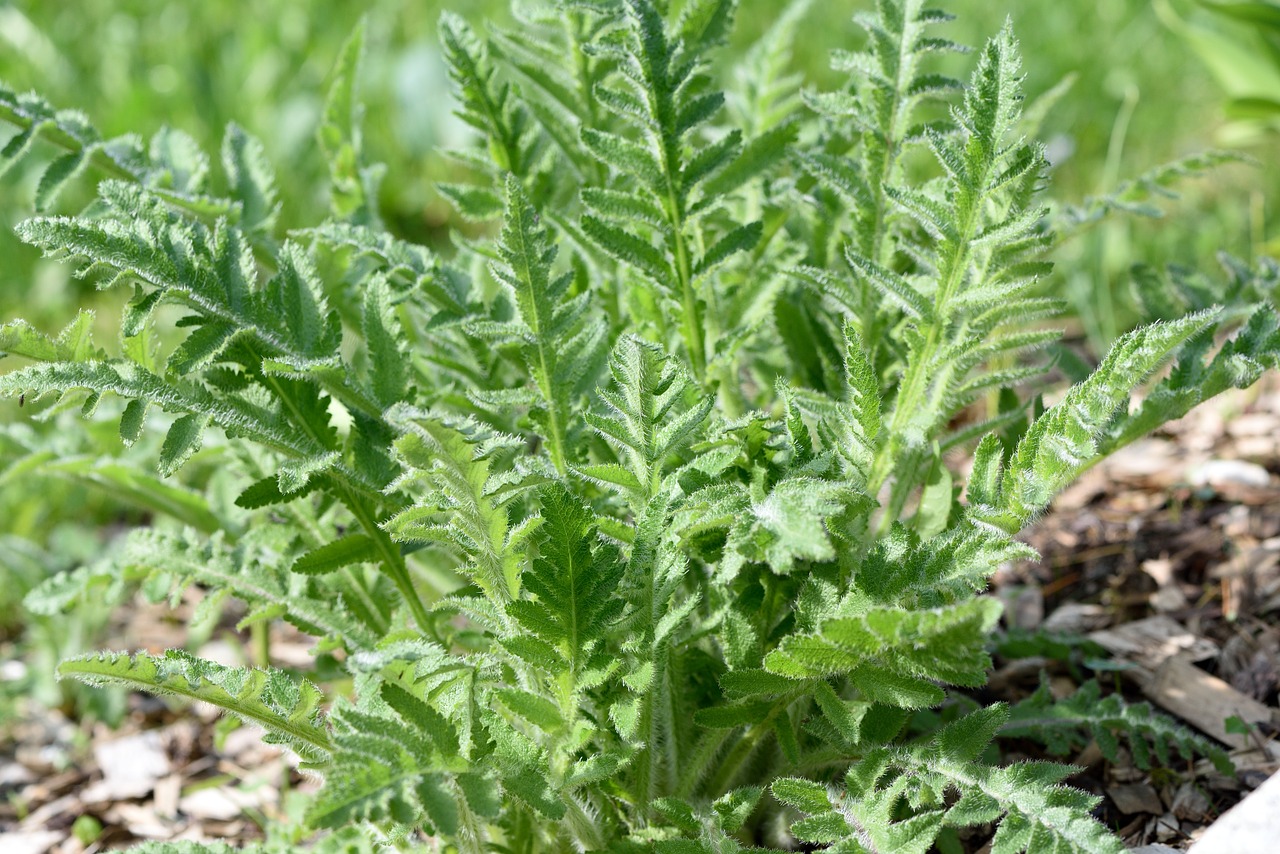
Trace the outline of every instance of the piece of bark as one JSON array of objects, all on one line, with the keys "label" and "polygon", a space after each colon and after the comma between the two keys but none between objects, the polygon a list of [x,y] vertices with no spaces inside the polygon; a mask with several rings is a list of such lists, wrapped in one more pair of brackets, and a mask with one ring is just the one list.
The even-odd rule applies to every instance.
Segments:
[{"label": "piece of bark", "polygon": [[1127,659],[1152,673],[1174,654],[1184,654],[1192,661],[1200,661],[1212,658],[1218,654],[1218,646],[1211,641],[1199,637],[1169,617],[1161,615],[1094,632],[1087,636],[1114,655]]},{"label": "piece of bark", "polygon": [[1236,717],[1248,724],[1271,723],[1271,709],[1238,691],[1222,680],[1200,669],[1181,654],[1168,658],[1141,687],[1153,702],[1191,724],[1206,734],[1234,748],[1264,747],[1272,757],[1280,757],[1280,745],[1246,734],[1228,732],[1225,723],[1228,718]]},{"label": "piece of bark", "polygon": [[1171,812],[1153,819],[1150,830],[1160,842],[1168,842],[1179,838],[1182,834],[1178,819]]},{"label": "piece of bark", "polygon": [[139,838],[156,840],[172,838],[176,829],[175,825],[162,819],[149,804],[123,802],[113,804],[105,809],[102,814],[103,820],[126,828],[130,834]]},{"label": "piece of bark", "polygon": [[1089,637],[1115,655],[1134,664],[1128,673],[1152,702],[1220,742],[1241,750],[1260,749],[1271,758],[1280,760],[1280,743],[1257,736],[1226,732],[1225,720],[1235,716],[1248,724],[1271,723],[1272,715],[1268,707],[1235,689],[1224,681],[1196,667],[1194,662],[1214,657],[1218,652],[1217,645],[1196,635],[1166,616],[1157,616],[1106,630],[1090,633]]},{"label": "piece of bark", "polygon": [[1259,854],[1277,851],[1280,832],[1280,774],[1275,774],[1265,783],[1211,825],[1197,843],[1191,847],[1190,854]]}]

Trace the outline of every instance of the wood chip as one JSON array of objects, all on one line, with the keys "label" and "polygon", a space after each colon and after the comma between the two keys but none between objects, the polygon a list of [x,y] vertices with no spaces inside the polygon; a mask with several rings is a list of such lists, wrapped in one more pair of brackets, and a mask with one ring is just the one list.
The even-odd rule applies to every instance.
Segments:
[{"label": "wood chip", "polygon": [[[1173,443],[1152,438],[1146,438],[1133,443],[1107,458],[1103,465],[1106,472],[1112,480],[1154,489],[1163,489],[1175,484],[1179,478],[1178,449]],[[1109,491],[1115,488],[1109,485]]]},{"label": "wood chip", "polygon": [[82,804],[79,796],[75,794],[68,794],[46,803],[29,813],[21,822],[20,829],[26,831],[36,831],[46,829],[50,822],[54,818],[80,809]]},{"label": "wood chip", "polygon": [[185,815],[200,820],[229,821],[241,816],[246,806],[256,806],[256,801],[243,799],[237,791],[220,788],[204,788],[182,798],[179,803],[179,808]]},{"label": "wood chip", "polygon": [[1128,659],[1150,671],[1156,670],[1162,663],[1175,654],[1185,654],[1190,661],[1203,661],[1218,655],[1218,644],[1197,636],[1167,616],[1157,616],[1109,629],[1091,633],[1088,637],[1115,655]]},{"label": "wood chip", "polygon": [[177,816],[183,783],[183,776],[179,774],[171,774],[158,781],[154,789],[153,808],[158,815],[167,819],[171,819]]},{"label": "wood chip", "polygon": [[1182,834],[1178,819],[1171,813],[1164,815],[1154,819],[1151,830],[1159,841],[1166,842],[1178,839]]},{"label": "wood chip", "polygon": [[1105,606],[1094,604],[1066,603],[1053,611],[1045,620],[1041,627],[1046,632],[1072,634],[1078,634],[1093,630],[1099,630],[1108,624],[1110,617]]},{"label": "wood chip", "polygon": [[1034,585],[1026,586],[1012,585],[999,589],[998,595],[1005,605],[1005,619],[1010,626],[1033,631],[1044,621],[1044,597],[1039,587]]},{"label": "wood chip", "polygon": [[1174,583],[1174,573],[1175,567],[1173,561],[1166,557],[1164,558],[1144,561],[1141,566],[1142,570],[1154,580],[1158,586],[1164,587]]},{"label": "wood chip", "polygon": [[1226,433],[1234,438],[1245,437],[1270,437],[1280,431],[1280,421],[1273,412],[1256,412],[1239,415],[1226,424]]},{"label": "wood chip", "polygon": [[1089,637],[1114,654],[1137,665],[1129,673],[1152,702],[1213,738],[1236,749],[1260,748],[1271,758],[1280,758],[1280,743],[1253,736],[1227,732],[1225,723],[1228,718],[1236,717],[1249,724],[1271,724],[1272,714],[1268,707],[1237,690],[1224,681],[1195,666],[1194,662],[1214,657],[1218,652],[1217,645],[1194,634],[1166,616],[1158,616],[1111,629],[1092,633]]},{"label": "wood chip", "polygon": [[174,832],[173,826],[161,819],[150,805],[143,805],[125,802],[115,804],[103,812],[103,817],[112,823],[123,826],[134,836],[149,839],[170,839]]},{"label": "wood chip", "polygon": [[1161,814],[1165,808],[1157,793],[1153,787],[1147,784],[1126,784],[1109,787],[1106,792],[1120,812],[1125,815],[1132,815],[1142,813],[1156,815]]}]

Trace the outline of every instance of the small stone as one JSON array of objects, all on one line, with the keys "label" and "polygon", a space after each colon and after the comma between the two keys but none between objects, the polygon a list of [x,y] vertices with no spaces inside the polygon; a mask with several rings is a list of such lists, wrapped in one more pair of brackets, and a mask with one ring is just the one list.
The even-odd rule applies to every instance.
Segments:
[{"label": "small stone", "polygon": [[248,809],[259,809],[276,794],[274,789],[263,786],[251,791],[227,787],[199,789],[181,798],[178,805],[179,811],[189,817],[204,821],[230,821],[239,817]]},{"label": "small stone", "polygon": [[1227,433],[1233,437],[1270,437],[1280,430],[1280,422],[1275,413],[1265,412],[1257,412],[1239,415],[1226,424]]},{"label": "small stone", "polygon": [[1171,812],[1154,820],[1154,832],[1156,839],[1160,842],[1167,842],[1181,837],[1182,835],[1178,820]]},{"label": "small stone", "polygon": [[135,735],[94,745],[95,758],[103,774],[103,779],[87,787],[81,795],[86,803],[126,800],[143,797],[151,793],[156,783],[171,772],[171,764],[165,751],[158,731],[152,730]]},{"label": "small stone", "polygon": [[1125,815],[1132,815],[1141,813],[1157,815],[1164,811],[1164,806],[1154,788],[1147,784],[1125,784],[1109,787],[1106,792],[1121,813]]},{"label": "small stone", "polygon": [[1258,488],[1267,488],[1271,482],[1270,473],[1260,465],[1237,460],[1210,460],[1191,471],[1188,479],[1192,486],[1206,486],[1216,489],[1224,487],[1239,486]]},{"label": "small stone", "polygon": [[51,831],[30,831],[28,832],[0,832],[0,849],[9,854],[46,854],[56,845],[63,840],[65,834]]},{"label": "small stone", "polygon": [[1197,822],[1202,822],[1209,817],[1212,811],[1212,806],[1208,797],[1194,783],[1188,782],[1181,785],[1174,796],[1171,806],[1171,811],[1181,819]]},{"label": "small stone", "polygon": [[34,774],[26,767],[16,762],[8,762],[0,766],[0,789],[13,788],[31,783],[35,780]]},{"label": "small stone", "polygon": [[1151,607],[1158,613],[1168,613],[1180,611],[1189,606],[1189,599],[1179,587],[1171,585],[1160,588],[1150,596]]}]

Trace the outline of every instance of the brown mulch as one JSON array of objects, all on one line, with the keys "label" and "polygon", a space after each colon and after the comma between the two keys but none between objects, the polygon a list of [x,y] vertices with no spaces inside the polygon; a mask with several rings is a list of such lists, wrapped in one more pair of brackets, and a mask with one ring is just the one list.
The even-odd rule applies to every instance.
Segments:
[{"label": "brown mulch", "polygon": [[[1280,381],[1269,386],[1228,396],[1104,462],[1059,498],[1053,510],[1026,537],[1042,556],[1041,561],[1003,568],[993,582],[1011,627],[1076,634],[1123,632],[1154,617],[1181,636],[1175,651],[1214,684],[1267,710],[1247,739],[1234,739],[1235,775],[1220,775],[1205,762],[1143,771],[1123,751],[1118,762],[1107,761],[1093,744],[1069,759],[1084,769],[1071,781],[1104,797],[1097,815],[1135,847],[1159,842],[1181,851],[1279,767],[1280,750],[1258,749],[1274,738],[1280,671]],[[88,854],[148,839],[221,839],[239,843],[261,838],[264,823],[285,819],[287,796],[314,788],[279,751],[259,741],[257,730],[219,727],[215,711],[200,707],[177,711],[162,702],[134,694],[121,728],[75,724],[58,711],[29,705],[18,725],[0,736],[0,849],[7,854]],[[1090,667],[1048,659],[998,661],[989,696],[1017,702],[1047,678],[1056,695],[1073,692]],[[109,647],[159,650],[185,642],[182,616],[159,606],[122,613]],[[1146,662],[1131,669],[1097,674],[1109,689],[1119,688],[1130,700],[1163,700]],[[285,666],[305,663],[308,641],[280,626],[273,636],[272,651]],[[237,664],[245,648],[240,638],[226,633],[199,651],[208,657]]]},{"label": "brown mulch", "polygon": [[[289,821],[285,806],[290,795],[304,796],[316,788],[316,780],[300,775],[292,755],[262,741],[260,729],[238,725],[204,703],[181,708],[147,695],[131,694],[120,726],[71,722],[62,710],[44,708],[31,699],[19,711],[19,724],[0,734],[0,851],[4,854],[82,854],[126,848],[145,840],[220,840],[239,845],[262,838],[267,823]],[[186,619],[202,594],[192,589],[177,609],[137,604],[118,615],[113,636],[101,645],[111,649],[142,649],[154,653],[184,645]],[[283,624],[272,629],[273,664],[297,667],[309,661],[310,640]],[[243,666],[248,643],[228,627],[197,651],[203,658]]]},{"label": "brown mulch", "polygon": [[[1184,851],[1220,816],[1280,768],[1280,751],[1275,743],[1280,664],[1280,386],[1272,380],[1267,387],[1229,395],[1105,461],[1060,497],[1051,512],[1025,537],[1042,555],[1041,561],[1004,568],[995,579],[996,592],[1006,601],[1006,621],[1016,627],[1086,635],[1109,643],[1129,630],[1157,624],[1170,630],[1180,681],[1173,692],[1154,664],[1135,653],[1132,669],[1096,673],[1104,685],[1117,686],[1133,701],[1146,700],[1215,740],[1229,739],[1237,775],[1220,775],[1203,762],[1191,767],[1141,771],[1122,750],[1121,762],[1106,762],[1093,744],[1071,760],[1086,769],[1071,782],[1105,796],[1097,814],[1133,847],[1159,843]],[[1059,661],[1001,662],[992,682],[1010,701],[1022,698],[1047,673],[1056,696],[1073,692],[1080,674]],[[1247,736],[1223,735],[1219,709],[1248,709],[1254,727]],[[1210,710],[1187,721],[1200,704]]]}]

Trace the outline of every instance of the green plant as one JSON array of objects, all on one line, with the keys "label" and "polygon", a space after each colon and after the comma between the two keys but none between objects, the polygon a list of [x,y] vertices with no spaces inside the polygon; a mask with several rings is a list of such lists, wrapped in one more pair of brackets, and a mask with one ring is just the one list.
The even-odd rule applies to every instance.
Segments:
[{"label": "green plant", "polygon": [[[315,830],[363,827],[378,844],[409,848],[430,832],[452,851],[737,852],[754,845],[923,852],[958,828],[996,826],[993,851],[1120,851],[1120,843],[1089,815],[1095,799],[1062,785],[1071,768],[1042,762],[1001,766],[991,744],[1004,733],[1068,745],[1073,733],[1222,757],[1213,747],[1087,686],[1075,701],[974,708],[963,690],[984,685],[999,603],[981,594],[996,567],[1031,551],[1015,539],[1062,488],[1099,459],[1227,388],[1250,385],[1280,357],[1275,265],[1233,266],[1226,286],[1186,277],[1157,322],[1123,336],[1099,366],[1047,410],[1041,402],[1059,302],[1037,291],[1054,238],[1042,206],[1043,152],[1023,137],[1019,63],[1008,27],[983,47],[967,84],[934,72],[929,56],[962,49],[934,33],[948,18],[915,0],[879,0],[864,51],[836,57],[847,85],[800,100],[776,34],[731,126],[707,58],[733,21],[730,0],[566,0],[489,39],[447,16],[441,35],[480,146],[457,155],[473,168],[474,183],[443,188],[466,216],[502,222],[495,238],[459,239],[449,260],[398,239],[381,227],[354,117],[359,34],[343,54],[320,129],[334,186],[329,220],[280,239],[271,171],[253,139],[229,128],[218,180],[203,153],[170,131],[151,146],[99,141],[80,118],[0,92],[10,119],[54,137],[77,163],[104,167],[98,202],[79,216],[28,219],[18,234],[106,286],[133,286],[114,356],[96,346],[83,316],[55,338],[17,321],[0,330],[0,350],[33,362],[0,377],[0,390],[33,407],[49,396],[92,417],[107,396],[124,398],[119,437],[131,445],[160,410],[172,416],[158,454],[161,475],[179,477],[196,452],[231,462],[238,498],[217,510],[218,530],[165,525],[134,531],[117,554],[37,588],[29,602],[51,612],[99,583],[140,582],[153,594],[197,584],[246,603],[245,627],[283,619],[317,639],[316,655],[352,678],[337,696],[282,670],[228,668],[187,655],[101,654],[64,661],[62,676],[209,701],[262,727],[326,781],[307,814]],[[972,471],[962,489],[948,456],[976,445]],[[1130,393],[1176,353],[1177,363],[1134,405]],[[950,721],[936,728],[911,712],[933,707]],[[54,166],[43,183],[53,186],[75,170]]]},{"label": "green plant", "polygon": [[1183,18],[1167,0],[1155,0],[1155,8],[1165,24],[1182,37],[1201,59],[1228,97],[1227,114],[1241,125],[1237,131],[1269,127],[1274,129],[1280,116],[1280,21],[1280,4],[1272,0],[1198,0],[1189,11],[1200,10],[1207,12],[1201,20]]}]

